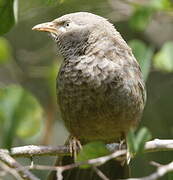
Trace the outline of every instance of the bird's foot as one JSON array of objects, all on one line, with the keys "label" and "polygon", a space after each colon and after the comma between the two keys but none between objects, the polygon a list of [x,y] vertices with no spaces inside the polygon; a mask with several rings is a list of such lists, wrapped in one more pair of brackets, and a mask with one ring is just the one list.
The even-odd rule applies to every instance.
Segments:
[{"label": "bird's foot", "polygon": [[74,158],[74,160],[76,160],[77,154],[82,148],[82,146],[79,140],[75,137],[71,136],[69,139],[69,145],[71,156],[75,157]]}]

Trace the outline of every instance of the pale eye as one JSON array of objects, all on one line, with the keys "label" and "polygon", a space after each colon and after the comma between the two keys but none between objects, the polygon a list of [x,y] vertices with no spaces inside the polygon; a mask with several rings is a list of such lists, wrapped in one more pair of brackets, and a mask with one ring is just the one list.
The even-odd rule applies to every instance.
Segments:
[{"label": "pale eye", "polygon": [[64,25],[64,27],[69,27],[70,26],[70,22],[65,22]]}]

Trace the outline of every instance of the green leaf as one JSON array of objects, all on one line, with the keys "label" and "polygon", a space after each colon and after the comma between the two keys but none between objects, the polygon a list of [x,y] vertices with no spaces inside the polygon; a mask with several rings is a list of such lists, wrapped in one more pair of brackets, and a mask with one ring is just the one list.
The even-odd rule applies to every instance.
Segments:
[{"label": "green leaf", "polygon": [[149,24],[152,14],[153,16],[154,10],[152,7],[144,6],[138,6],[135,10],[133,14],[129,20],[129,24],[131,28],[137,31],[143,31],[147,28],[145,27]]},{"label": "green leaf", "polygon": [[0,0],[0,23],[1,21],[0,26],[0,35],[7,33],[12,27],[15,23],[14,8],[14,6],[15,0]]},{"label": "green leaf", "polygon": [[145,127],[144,127],[140,129],[136,135],[135,134],[134,130],[132,128],[129,132],[127,136],[127,142],[130,154],[133,156],[136,154],[141,153],[143,151],[145,143],[149,140],[151,139],[151,134],[147,128]]},{"label": "green leaf", "polygon": [[[100,142],[92,142],[90,143],[89,143],[83,146],[83,148],[79,153],[77,156],[77,160],[75,161],[80,162],[82,162],[87,161],[87,160],[96,158],[107,155],[110,153],[108,149],[106,147],[104,143]],[[88,168],[91,166],[87,165],[82,165],[81,168]]]},{"label": "green leaf", "polygon": [[154,66],[156,69],[167,72],[173,72],[173,42],[166,42],[158,53],[156,53],[153,60]]},{"label": "green leaf", "polygon": [[135,134],[133,129],[131,129],[128,133],[127,137],[127,141],[128,147],[130,154],[134,155],[136,153],[137,149],[137,147],[135,141],[136,141]]},{"label": "green leaf", "polygon": [[1,132],[3,136],[4,143],[3,144],[5,148],[10,148],[13,140],[16,135],[20,137],[20,138],[24,138],[32,136],[36,134],[39,130],[41,126],[42,118],[42,109],[40,105],[34,96],[33,96],[27,91],[22,88],[22,87],[14,85],[12,85],[5,88],[1,89],[0,90],[0,118],[3,118],[0,122],[3,122],[3,128]]},{"label": "green leaf", "polygon": [[7,62],[9,59],[10,61],[11,55],[11,49],[10,45],[6,39],[1,37],[0,38],[0,64]]},{"label": "green leaf", "polygon": [[152,137],[150,132],[149,131],[146,127],[142,127],[144,128],[141,128],[138,132],[136,136],[136,144],[137,150],[136,148],[137,152],[137,153],[141,153],[144,149],[144,146],[147,141],[151,139],[151,137]]},{"label": "green leaf", "polygon": [[153,55],[153,48],[149,47],[148,47],[141,41],[136,39],[136,40],[134,39],[129,42],[130,47],[131,47],[134,54],[134,55],[138,61],[140,65],[143,75],[144,79],[147,80],[148,75],[150,71],[151,63],[151,59]]}]

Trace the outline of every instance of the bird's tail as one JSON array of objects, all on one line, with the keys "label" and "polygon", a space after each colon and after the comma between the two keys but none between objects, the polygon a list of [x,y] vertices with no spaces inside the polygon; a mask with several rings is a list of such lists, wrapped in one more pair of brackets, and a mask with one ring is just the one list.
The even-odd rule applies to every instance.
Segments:
[{"label": "bird's tail", "polygon": [[[110,161],[98,167],[98,169],[108,178],[106,179],[113,180],[127,178],[129,177],[129,168],[127,165],[123,165],[123,167],[120,162],[115,160],[110,160]],[[104,179],[99,177],[99,176],[93,168],[84,169],[78,168],[73,168],[75,169],[68,170],[64,172],[63,173],[63,180],[99,180]],[[57,160],[56,165],[66,165],[74,163],[73,158],[70,156],[65,156],[63,157],[59,157],[61,158]],[[56,172],[54,171],[52,172],[51,172],[48,178],[48,180],[57,180]]]}]

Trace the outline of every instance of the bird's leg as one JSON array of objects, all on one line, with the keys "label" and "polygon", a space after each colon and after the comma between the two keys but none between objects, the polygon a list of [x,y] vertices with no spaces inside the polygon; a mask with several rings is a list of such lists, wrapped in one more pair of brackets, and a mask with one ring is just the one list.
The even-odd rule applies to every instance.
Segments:
[{"label": "bird's leg", "polygon": [[[124,139],[120,139],[119,142],[119,150],[121,150],[125,148],[126,146],[127,148],[126,140]],[[126,156],[122,156],[117,159],[121,162],[121,164],[123,167],[124,165],[127,161],[127,153]]]},{"label": "bird's leg", "polygon": [[124,145],[126,145],[125,139],[121,139],[119,145],[119,150],[120,150],[124,149]]},{"label": "bird's leg", "polygon": [[73,155],[74,159],[75,160],[76,160],[77,154],[82,148],[82,146],[80,142],[76,137],[70,136],[68,140],[70,151],[72,157]]}]

